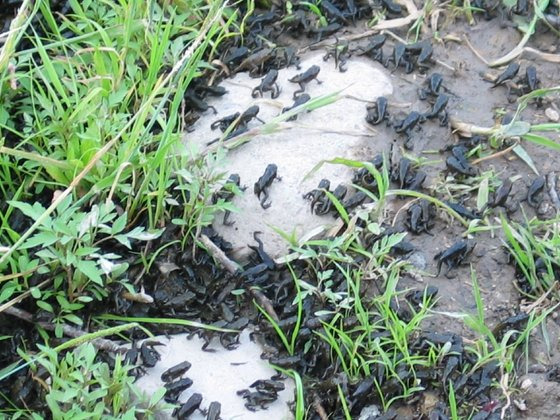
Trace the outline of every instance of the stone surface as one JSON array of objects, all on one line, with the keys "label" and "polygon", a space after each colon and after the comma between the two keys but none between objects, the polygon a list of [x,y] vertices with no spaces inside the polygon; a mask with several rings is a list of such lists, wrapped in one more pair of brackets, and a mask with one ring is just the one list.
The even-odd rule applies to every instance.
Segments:
[{"label": "stone surface", "polygon": [[[279,229],[291,235],[293,231],[299,239],[307,232],[333,223],[333,218],[311,214],[309,202],[303,199],[302,195],[316,187],[322,177],[330,179],[332,191],[339,183],[351,183],[352,169],[341,165],[325,165],[308,180],[303,181],[304,177],[323,159],[343,158],[361,160],[371,159],[376,153],[387,150],[391,139],[378,134],[365,122],[366,101],[373,102],[379,96],[392,94],[392,85],[383,68],[373,61],[359,57],[353,58],[348,62],[347,71],[342,73],[335,69],[333,60],[324,62],[321,54],[314,54],[302,60],[300,71],[292,67],[279,71],[278,81],[281,91],[280,97],[272,101],[268,92],[264,98],[251,98],[251,90],[259,84],[261,79],[249,77],[247,73],[238,74],[234,78],[225,80],[222,84],[229,92],[222,97],[208,102],[218,110],[217,116],[208,110],[194,125],[194,132],[185,134],[185,142],[203,147],[209,141],[218,137],[221,132],[209,130],[213,121],[236,112],[242,112],[250,106],[256,104],[260,107],[259,117],[266,122],[293,103],[292,95],[298,88],[298,84],[290,83],[288,79],[317,63],[321,68],[318,78],[323,83],[309,82],[305,91],[313,98],[342,90],[344,97],[334,103],[299,116],[293,128],[270,134],[257,136],[248,143],[228,153],[225,168],[229,173],[238,173],[241,177],[241,183],[248,187],[243,196],[237,197],[233,202],[240,212],[232,215],[230,219],[236,222],[233,226],[223,226],[219,216],[214,228],[243,253],[248,244],[253,244],[253,231],[263,231],[262,238],[268,252],[275,257],[283,255],[287,248],[286,243],[274,229]],[[254,184],[263,173],[269,162],[278,165],[278,174],[283,180],[273,183],[270,189],[271,208],[262,209],[253,191]],[[249,128],[259,126],[259,121],[250,122]]]},{"label": "stone surface", "polygon": [[[200,408],[206,410],[212,401],[219,401],[222,407],[221,416],[222,420],[256,420],[266,418],[282,420],[294,419],[287,404],[294,399],[294,385],[291,379],[284,381],[286,389],[279,394],[279,399],[266,410],[251,412],[244,407],[245,400],[236,394],[239,390],[246,389],[257,379],[268,379],[277,373],[266,361],[260,358],[262,351],[261,347],[249,339],[249,330],[245,330],[240,337],[241,346],[229,352],[218,343],[209,347],[216,350],[212,352],[200,350],[205,341],[196,337],[187,340],[187,334],[174,335],[170,337],[158,336],[150,340],[158,341],[166,345],[154,347],[161,354],[161,359],[154,368],[147,368],[147,373],[135,383],[149,396],[164,385],[160,378],[162,373],[169,368],[187,360],[193,365],[184,376],[193,380],[193,385],[181,394],[178,400],[184,404],[193,393],[200,393],[203,398]],[[190,419],[197,420],[206,419],[198,410]],[[159,416],[160,420],[171,418],[171,413],[167,412]]]},{"label": "stone surface", "polygon": [[519,418],[529,420],[552,419],[560,418],[560,384],[555,382],[546,381],[546,375],[542,374],[530,374],[520,378],[519,383],[526,383],[525,392],[521,394],[518,398],[526,408],[525,412],[519,414]]}]

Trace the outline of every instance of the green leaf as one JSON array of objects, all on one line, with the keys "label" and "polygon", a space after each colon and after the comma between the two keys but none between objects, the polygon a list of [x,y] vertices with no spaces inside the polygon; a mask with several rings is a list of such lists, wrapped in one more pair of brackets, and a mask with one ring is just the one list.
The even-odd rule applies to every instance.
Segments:
[{"label": "green leaf", "polygon": [[37,301],[36,302],[37,306],[42,309],[48,312],[53,313],[54,313],[53,306],[48,303],[44,301],[39,301],[41,300]]},{"label": "green leaf", "polygon": [[126,225],[127,219],[127,213],[125,212],[115,220],[111,228],[111,234],[114,235],[123,231]]},{"label": "green leaf", "polygon": [[552,132],[560,132],[560,123],[544,123],[540,124],[533,124],[530,131],[535,132],[545,131]]},{"label": "green leaf", "polygon": [[481,182],[479,185],[478,193],[477,198],[477,209],[480,210],[485,206],[488,201],[489,191],[489,180],[486,176]]},{"label": "green leaf", "polygon": [[45,399],[50,410],[51,414],[54,418],[62,419],[65,417],[64,416],[58,404],[57,398],[52,393],[45,395]]},{"label": "green leaf", "polygon": [[95,253],[99,250],[99,247],[79,247],[74,253],[75,256],[80,257],[91,255]]},{"label": "green leaf", "polygon": [[532,133],[528,133],[524,135],[523,134],[523,139],[527,140],[536,144],[537,144],[550,148],[554,150],[560,151],[560,143],[558,143],[546,137]]},{"label": "green leaf", "polygon": [[166,390],[164,387],[160,387],[154,392],[150,398],[149,407],[153,407],[154,406],[162,399],[165,394]]},{"label": "green leaf", "polygon": [[55,326],[55,330],[54,330],[56,338],[62,338],[63,336],[63,326],[59,323],[57,322]]},{"label": "green leaf", "polygon": [[367,226],[368,231],[374,234],[375,235],[379,235],[381,232],[381,228],[379,224],[375,222],[371,223],[370,222]]},{"label": "green leaf", "polygon": [[67,240],[72,239],[74,238],[77,233],[76,227],[75,224],[67,222],[60,218],[55,218],[53,224],[53,228],[58,234],[62,234],[68,236]]},{"label": "green leaf", "polygon": [[131,245],[129,240],[127,236],[123,234],[119,234],[121,235],[115,235],[114,238],[115,239],[120,243],[129,249],[131,249]]},{"label": "green leaf", "polygon": [[41,291],[39,288],[35,287],[32,287],[29,289],[31,294],[34,299],[40,299],[41,297]]},{"label": "green leaf", "polygon": [[76,264],[76,268],[85,275],[92,281],[97,284],[103,287],[103,281],[101,277],[101,272],[94,261],[88,260],[79,260]]},{"label": "green leaf", "polygon": [[523,121],[513,121],[513,122],[503,127],[503,134],[508,137],[519,136],[523,136],[529,132],[531,128],[531,124],[527,122]]},{"label": "green leaf", "polygon": [[55,253],[48,249],[43,249],[39,251],[35,254],[35,255],[45,260],[57,259],[58,257]]},{"label": "green leaf", "polygon": [[514,251],[514,256],[517,258],[520,265],[526,266],[529,262],[525,253],[521,248],[520,244],[516,239],[512,229],[505,218],[501,215],[502,228],[505,234],[507,239]]},{"label": "green leaf", "polygon": [[63,309],[67,309],[67,305],[69,305],[69,302],[63,294],[59,294],[55,296],[58,303]]},{"label": "green leaf", "polygon": [[402,233],[398,233],[387,236],[387,243],[386,248],[391,248],[399,243],[404,239],[407,234],[406,232]]},{"label": "green leaf", "polygon": [[302,1],[301,3],[300,1],[300,5],[304,5],[308,7],[313,13],[320,17],[322,17],[322,14],[319,8],[314,4],[306,1]]},{"label": "green leaf", "polygon": [[560,86],[556,87],[550,88],[544,88],[535,90],[519,98],[518,101],[520,104],[527,103],[531,100],[538,97],[542,97],[548,95],[552,93],[559,92],[560,90]]},{"label": "green leaf", "polygon": [[[65,213],[69,208],[72,202],[72,195],[68,195],[61,201],[57,207],[57,212],[59,215]],[[70,212],[73,213],[73,211]]]},{"label": "green leaf", "polygon": [[141,227],[137,227],[125,235],[130,238],[142,241],[147,241],[151,240],[156,239],[162,234],[164,230],[163,229],[155,230],[151,232],[147,232]]},{"label": "green leaf", "polygon": [[321,160],[304,176],[303,181],[305,181],[312,177],[325,163],[334,164],[339,164],[347,166],[353,168],[360,168],[365,166],[364,162],[353,160],[341,158],[335,158],[331,160]]},{"label": "green leaf", "polygon": [[36,202],[32,205],[26,203],[15,201],[7,201],[11,206],[16,208],[20,210],[24,215],[32,219],[36,220],[40,218],[40,217],[46,210],[40,203]]},{"label": "green leaf", "polygon": [[341,203],[330,191],[326,190],[323,192],[325,192],[327,196],[331,201],[337,210],[340,216],[344,221],[347,225],[349,222],[349,216],[346,210]]},{"label": "green leaf", "polygon": [[535,174],[539,175],[539,173],[531,157],[530,156],[521,145],[518,145],[513,148],[513,150],[518,156],[520,158],[535,172]]},{"label": "green leaf", "polygon": [[73,314],[68,314],[63,317],[70,322],[71,322],[76,325],[81,326],[83,325],[83,323],[82,319],[77,316]]},{"label": "green leaf", "polygon": [[43,231],[34,235],[27,240],[21,245],[21,249],[26,249],[33,248],[39,246],[43,247],[47,247],[53,244],[59,240],[58,236],[54,232],[50,231]]},{"label": "green leaf", "polygon": [[5,302],[14,294],[16,290],[16,286],[12,284],[5,286],[0,294],[0,302]]},{"label": "green leaf", "polygon": [[112,107],[121,103],[128,93],[127,85],[123,84],[122,84],[119,89],[119,90],[112,92],[109,95],[108,102],[110,107]]}]

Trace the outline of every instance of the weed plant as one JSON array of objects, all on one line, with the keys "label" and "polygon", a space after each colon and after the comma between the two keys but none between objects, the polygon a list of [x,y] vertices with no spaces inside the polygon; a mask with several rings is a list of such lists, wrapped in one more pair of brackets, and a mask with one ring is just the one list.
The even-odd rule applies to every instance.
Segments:
[{"label": "weed plant", "polygon": [[[53,14],[47,0],[25,1],[0,54],[0,196],[0,302],[3,311],[27,297],[26,308],[50,314],[58,338],[64,334],[64,325],[83,326],[82,311],[94,302],[106,299],[114,282],[134,293],[136,288],[126,277],[131,255],[137,254],[136,264],[153,260],[141,243],[157,238],[173,218],[181,226],[185,245],[192,242],[203,226],[210,223],[214,212],[228,208],[226,203],[208,204],[212,189],[224,176],[211,163],[220,161],[212,153],[205,158],[182,145],[184,128],[181,108],[185,90],[207,67],[226,33],[235,34],[236,9],[226,8],[221,1],[158,2],[70,0],[71,11],[67,15]],[[97,360],[94,346],[85,343],[73,351],[52,347],[49,333],[39,328],[44,344],[37,343],[37,349],[21,349],[22,362],[2,370],[3,380],[26,366],[43,373],[44,398],[54,418],[78,418],[85,414],[106,418],[151,418],[163,392],[142,404],[128,367],[117,357],[114,367]],[[3,396],[14,408],[13,417],[25,414],[17,409],[19,402]],[[100,332],[115,333],[102,321]]]}]

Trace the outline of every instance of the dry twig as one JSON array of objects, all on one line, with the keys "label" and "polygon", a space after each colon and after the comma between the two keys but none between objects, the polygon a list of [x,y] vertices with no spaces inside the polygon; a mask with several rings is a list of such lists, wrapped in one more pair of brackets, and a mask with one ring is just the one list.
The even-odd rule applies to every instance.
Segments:
[{"label": "dry twig", "polygon": [[280,319],[275,311],[272,303],[258,288],[254,287],[250,287],[249,290],[252,295],[257,302],[277,324],[280,320]]},{"label": "dry twig", "polygon": [[[11,306],[4,311],[5,314],[8,314],[30,323],[37,325],[48,331],[54,331],[56,327],[55,323],[39,321],[35,321],[32,314],[21,309]],[[118,353],[124,352],[124,349],[113,341],[101,338],[96,338],[98,339],[91,340],[91,344],[98,349]],[[74,338],[81,337],[89,333],[63,323],[62,328],[64,335]]]},{"label": "dry twig", "polygon": [[520,143],[516,142],[515,143],[507,148],[497,152],[491,155],[482,157],[474,160],[471,163],[475,165],[487,160],[489,160],[505,155],[512,151],[512,150]]},{"label": "dry twig", "polygon": [[200,242],[203,244],[207,251],[212,257],[216,259],[219,264],[230,273],[233,274],[239,271],[239,266],[225,255],[223,251],[211,241],[209,237],[203,234],[201,234],[199,238]]},{"label": "dry twig", "polygon": [[[210,240],[210,238],[205,235],[201,234],[199,240],[205,247],[208,253],[225,269],[232,274],[238,273],[240,271],[238,265],[226,256],[224,252]],[[248,290],[260,306],[266,311],[269,316],[277,322],[279,322],[279,318],[275,311],[271,302],[261,291],[254,287],[249,287]]]},{"label": "dry twig", "polygon": [[[386,20],[379,22],[370,29],[359,33],[337,38],[335,42],[347,42],[354,41],[365,38],[390,29],[394,29],[407,26],[416,20],[421,16],[422,11],[418,10],[416,6],[412,0],[397,0],[398,3],[406,7],[408,14],[406,17]],[[330,38],[323,41],[317,42],[302,48],[297,52],[299,54],[313,47],[314,49],[333,44],[333,39]]]},{"label": "dry twig", "polygon": [[510,61],[517,57],[521,57],[525,55],[525,54],[532,58],[536,58],[545,61],[553,63],[560,63],[560,55],[558,54],[545,53],[537,49],[529,47],[522,47],[518,49],[517,48],[513,50],[507,55],[498,60],[490,62],[486,59],[475,49],[466,36],[464,36],[465,42],[471,51],[485,64],[491,67],[495,67],[507,64]]},{"label": "dry twig", "polygon": [[328,416],[325,410],[322,405],[320,397],[315,393],[313,395],[313,406],[316,412],[321,420],[328,420]]},{"label": "dry twig", "polygon": [[[9,301],[1,305],[0,306],[0,314],[16,304],[22,301],[26,298],[31,294],[31,290],[28,290],[23,293],[22,294],[17,296]],[[36,286],[37,289],[41,289],[52,281],[52,279],[47,279]]]}]

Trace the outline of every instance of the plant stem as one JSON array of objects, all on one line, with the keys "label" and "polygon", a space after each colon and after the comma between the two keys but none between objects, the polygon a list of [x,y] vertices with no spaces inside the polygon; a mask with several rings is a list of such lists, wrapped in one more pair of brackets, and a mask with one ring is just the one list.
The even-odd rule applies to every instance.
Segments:
[{"label": "plant stem", "polygon": [[437,206],[442,208],[454,218],[458,220],[463,226],[468,227],[469,225],[468,221],[462,217],[455,211],[445,203],[438,199],[422,193],[416,191],[397,189],[393,190],[388,190],[385,195],[400,195],[413,197],[427,200]]},{"label": "plant stem", "polygon": [[[50,331],[54,331],[56,327],[56,324],[50,322],[38,321],[35,320],[32,314],[22,309],[13,306],[6,309],[3,313],[11,315],[30,323],[37,325],[46,330]],[[101,338],[97,338],[90,341],[98,350],[104,350],[117,353],[123,353],[123,348],[113,341]],[[79,329],[65,324],[62,325],[63,332],[66,336],[74,338],[82,337],[88,334],[88,332]]]}]

